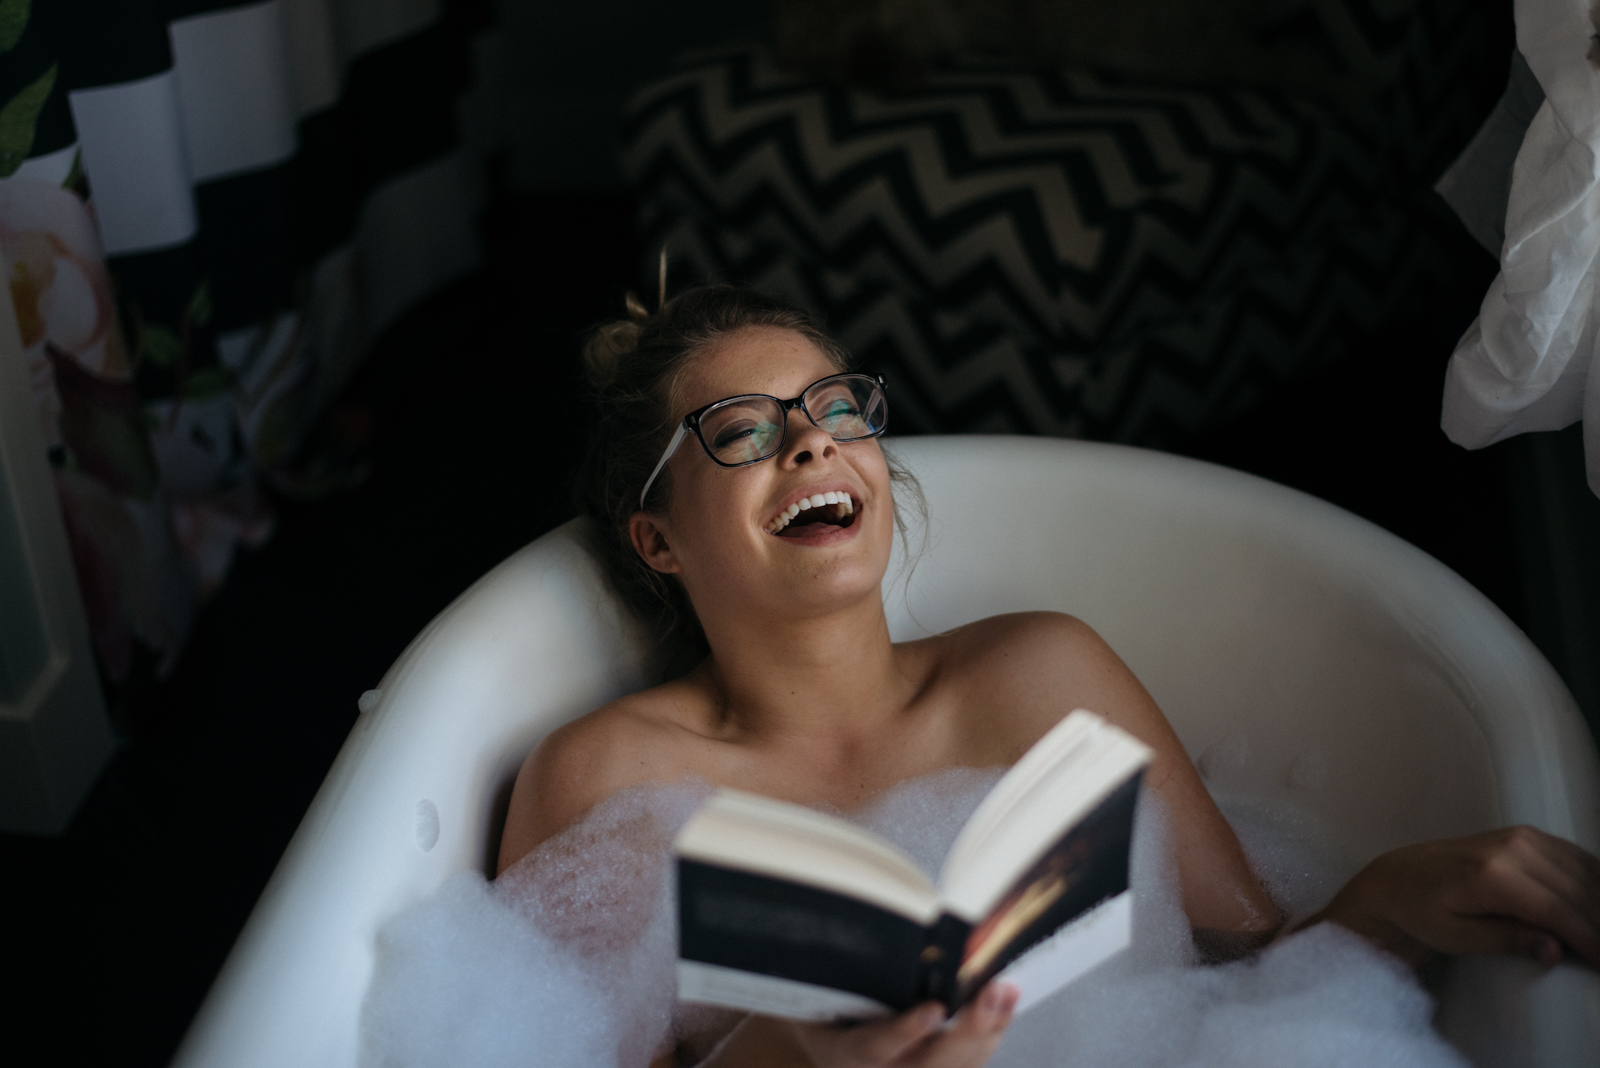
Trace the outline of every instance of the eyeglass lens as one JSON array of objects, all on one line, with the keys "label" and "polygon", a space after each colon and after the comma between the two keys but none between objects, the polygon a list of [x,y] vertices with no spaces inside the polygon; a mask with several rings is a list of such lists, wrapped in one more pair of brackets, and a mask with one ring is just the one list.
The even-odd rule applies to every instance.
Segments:
[{"label": "eyeglass lens", "polygon": [[[730,399],[702,415],[699,428],[702,439],[716,461],[731,466],[768,458],[782,446],[785,415],[779,403],[770,397],[753,396]],[[853,375],[826,379],[814,384],[802,397],[805,409],[815,423],[837,441],[845,442],[873,436],[883,430],[887,415],[884,397],[876,382],[865,376]]]}]

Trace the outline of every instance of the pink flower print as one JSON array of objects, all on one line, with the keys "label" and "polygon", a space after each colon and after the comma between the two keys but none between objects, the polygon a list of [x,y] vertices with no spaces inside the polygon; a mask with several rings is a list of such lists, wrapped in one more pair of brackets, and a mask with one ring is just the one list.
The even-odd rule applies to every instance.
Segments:
[{"label": "pink flower print", "polygon": [[0,256],[16,311],[36,402],[49,446],[59,445],[62,440],[58,422],[62,413],[47,349],[69,358],[94,376],[114,382],[128,382],[132,373],[117,323],[111,285],[93,221],[84,203],[73,193],[49,183],[17,178],[0,182]]}]

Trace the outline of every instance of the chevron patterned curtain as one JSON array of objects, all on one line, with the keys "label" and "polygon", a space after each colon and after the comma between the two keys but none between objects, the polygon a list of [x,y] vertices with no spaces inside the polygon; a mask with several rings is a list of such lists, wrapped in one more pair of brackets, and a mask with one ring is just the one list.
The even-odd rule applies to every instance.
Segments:
[{"label": "chevron patterned curtain", "polygon": [[1366,127],[1297,92],[1266,85],[1185,84],[1116,72],[983,59],[944,63],[892,95],[795,71],[764,46],[740,43],[693,52],[634,96],[624,121],[623,167],[639,191],[641,245],[647,260],[666,246],[676,267],[675,285],[706,278],[746,281],[817,309],[864,364],[890,379],[900,430],[1044,433],[1172,447],[1223,424],[1288,380],[1332,365],[1457,277],[1462,243],[1428,188],[1482,120],[1463,84],[1473,65],[1503,57],[1506,45],[1476,0],[1294,0],[1294,28],[1368,87],[1378,124]]},{"label": "chevron patterned curtain", "polygon": [[459,127],[490,12],[474,0],[165,0],[0,0],[0,247],[97,649],[111,678],[128,676],[141,647],[162,673],[176,661],[201,599],[223,580],[237,546],[263,543],[274,526],[264,480],[291,494],[313,495],[337,488],[361,472],[295,465],[314,419],[347,380],[377,335],[419,296],[475,266],[479,153]]}]

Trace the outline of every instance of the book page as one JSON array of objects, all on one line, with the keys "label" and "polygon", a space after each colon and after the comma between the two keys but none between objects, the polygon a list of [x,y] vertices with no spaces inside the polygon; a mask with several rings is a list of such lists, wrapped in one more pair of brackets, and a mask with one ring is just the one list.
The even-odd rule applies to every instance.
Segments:
[{"label": "book page", "polygon": [[770,876],[852,897],[902,915],[919,924],[929,924],[939,916],[938,896],[930,880],[909,856],[881,838],[840,819],[801,806],[730,789],[721,789],[691,819],[678,836],[674,848],[678,856],[708,864]]},{"label": "book page", "polygon": [[969,923],[980,924],[1023,873],[1060,840],[1064,831],[1086,815],[1148,762],[1152,752],[1130,735],[1089,712],[1078,710],[1065,717],[1021,759],[980,805],[951,848],[941,875],[940,894],[946,908]]},{"label": "book page", "polygon": [[947,877],[971,863],[970,854],[983,843],[1040,781],[1053,772],[1056,766],[1091,735],[1102,719],[1080,708],[1068,714],[1030,748],[1006,773],[969,817],[947,855],[941,874],[941,886]]},{"label": "book page", "polygon": [[1067,830],[1009,885],[997,903],[968,933],[956,977],[959,1000],[964,1001],[999,971],[1065,926],[1070,926],[1108,900],[1125,894],[1128,888],[1133,819],[1142,777],[1138,770]]},{"label": "book page", "polygon": [[890,1015],[890,1008],[878,1001],[856,994],[810,983],[690,960],[678,960],[677,965],[677,994],[680,1001],[720,1006],[767,1015],[821,1022],[829,1022],[842,1019],[866,1019]]}]

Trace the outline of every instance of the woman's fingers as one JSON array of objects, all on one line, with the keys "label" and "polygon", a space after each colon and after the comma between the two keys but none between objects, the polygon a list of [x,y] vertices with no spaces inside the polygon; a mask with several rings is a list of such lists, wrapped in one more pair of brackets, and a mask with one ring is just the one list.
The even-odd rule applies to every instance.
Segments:
[{"label": "woman's fingers", "polygon": [[812,1063],[831,1067],[836,1066],[885,1066],[897,1063],[942,1026],[945,1017],[943,1007],[935,1003],[928,1003],[891,1018],[845,1026],[817,1024],[795,1026],[794,1035]]},{"label": "woman's fingers", "polygon": [[1481,912],[1510,917],[1554,935],[1591,963],[1600,964],[1600,882],[1586,861],[1594,860],[1574,845],[1531,828],[1515,828],[1502,851],[1487,863],[1486,900]]},{"label": "woman's fingers", "polygon": [[[1447,928],[1449,918],[1494,917],[1522,922],[1557,937],[1585,959],[1600,960],[1600,927],[1595,926],[1600,910],[1600,884],[1591,878],[1583,853],[1577,847],[1531,828],[1518,826],[1459,842],[1469,863],[1462,866],[1466,874],[1440,886],[1439,899],[1447,914],[1437,919]],[[1477,951],[1447,942],[1436,947],[1454,952]],[[1456,843],[1438,843],[1447,849]]]},{"label": "woman's fingers", "polygon": [[958,1013],[948,1028],[924,1045],[909,1062],[918,1068],[979,1068],[986,1063],[1001,1039],[1011,1020],[1019,995],[1015,986],[990,982],[976,998]]},{"label": "woman's fingers", "polygon": [[1438,939],[1447,952],[1458,954],[1499,953],[1532,958],[1547,966],[1558,964],[1562,955],[1560,942],[1553,936],[1540,928],[1516,920],[1493,916],[1459,917],[1449,923]]},{"label": "woman's fingers", "polygon": [[890,1065],[904,1057],[914,1046],[939,1030],[945,1019],[945,1009],[937,1003],[927,1003],[890,1020],[856,1029],[852,1036],[857,1038],[863,1062],[874,1065]]},{"label": "woman's fingers", "polygon": [[1019,996],[1015,986],[991,983],[945,1028],[945,1009],[937,1003],[928,1003],[892,1018],[846,1027],[823,1025],[792,1025],[790,1033],[810,1063],[831,1068],[979,1068],[986,1063],[1009,1023]]},{"label": "woman's fingers", "polygon": [[1600,859],[1571,842],[1534,830],[1538,854],[1553,872],[1560,872],[1560,880],[1552,880],[1552,885],[1558,886],[1563,896],[1572,906],[1585,914],[1596,928],[1600,929],[1600,887]]},{"label": "woman's fingers", "polygon": [[1424,843],[1396,850],[1376,860],[1331,903],[1325,915],[1374,938],[1411,960],[1420,960],[1427,949],[1451,953],[1510,952],[1552,963],[1560,959],[1562,943],[1583,958],[1600,966],[1600,861],[1573,844],[1530,827],[1515,827],[1459,839]]}]

